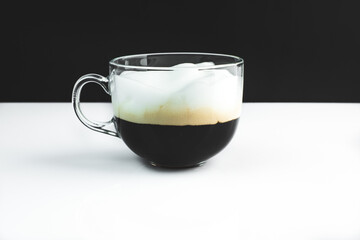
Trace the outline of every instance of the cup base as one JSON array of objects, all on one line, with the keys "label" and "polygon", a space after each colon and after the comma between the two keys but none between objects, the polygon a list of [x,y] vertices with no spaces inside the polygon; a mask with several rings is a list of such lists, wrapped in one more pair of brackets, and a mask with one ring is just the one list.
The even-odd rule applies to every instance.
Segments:
[{"label": "cup base", "polygon": [[190,168],[198,167],[202,166],[207,162],[205,161],[204,161],[197,163],[193,165],[177,166],[179,165],[166,165],[154,162],[155,161],[149,161],[150,165],[154,167],[165,168],[177,169]]}]

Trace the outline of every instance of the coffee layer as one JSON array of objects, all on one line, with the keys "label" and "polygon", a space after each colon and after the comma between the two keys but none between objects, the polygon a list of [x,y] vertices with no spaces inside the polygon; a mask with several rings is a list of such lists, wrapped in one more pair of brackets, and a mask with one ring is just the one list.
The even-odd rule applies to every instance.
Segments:
[{"label": "coffee layer", "polygon": [[110,85],[115,116],[124,120],[137,123],[141,123],[167,125],[196,125],[213,124],[225,122],[238,118],[241,112],[242,90],[241,82],[238,76],[235,76],[225,69],[201,70],[195,67],[214,65],[211,63],[205,63],[197,64],[185,63],[173,67],[174,71],[127,71],[117,75],[111,76],[111,80]]},{"label": "coffee layer", "polygon": [[141,157],[149,160],[159,166],[168,167],[187,167],[196,165],[210,158],[222,150],[230,141],[234,135],[238,120],[229,121],[225,123],[221,123],[209,125],[191,126],[174,126],[146,124],[139,124],[115,118],[116,127],[126,145],[135,153]]}]

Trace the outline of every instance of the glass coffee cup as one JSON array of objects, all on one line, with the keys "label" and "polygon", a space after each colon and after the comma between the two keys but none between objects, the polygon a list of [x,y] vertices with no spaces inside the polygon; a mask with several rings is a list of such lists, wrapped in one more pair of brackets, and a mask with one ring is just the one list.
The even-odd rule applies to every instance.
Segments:
[{"label": "glass coffee cup", "polygon": [[[154,53],[125,56],[116,58],[109,62],[109,77],[104,77],[97,74],[87,74],[78,79],[74,86],[72,97],[72,102],[76,115],[84,125],[93,130],[121,138],[124,142],[134,153],[147,160],[154,166],[176,168],[199,166],[222,150],[231,140],[236,130],[241,112],[243,87],[244,62],[241,58],[230,55],[206,53]],[[107,122],[98,122],[87,119],[82,112],[80,106],[80,96],[82,87],[89,82],[97,83],[110,95],[114,114],[113,118]]]}]

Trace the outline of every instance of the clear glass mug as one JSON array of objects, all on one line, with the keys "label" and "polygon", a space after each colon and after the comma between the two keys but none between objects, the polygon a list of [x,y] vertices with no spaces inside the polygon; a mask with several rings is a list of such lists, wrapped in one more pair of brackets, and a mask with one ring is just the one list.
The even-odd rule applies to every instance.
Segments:
[{"label": "clear glass mug", "polygon": [[[231,140],[235,132],[241,112],[243,87],[244,61],[239,57],[221,54],[199,53],[155,53],[119,57],[109,61],[109,77],[104,77],[97,74],[87,74],[78,79],[73,88],[72,101],[76,115],[84,125],[93,130],[121,138],[132,151],[155,166],[166,167],[188,167],[200,165],[223,149]],[[80,107],[80,96],[82,87],[89,82],[98,83],[111,97],[114,117],[107,122],[98,122],[87,119],[83,114]]]}]

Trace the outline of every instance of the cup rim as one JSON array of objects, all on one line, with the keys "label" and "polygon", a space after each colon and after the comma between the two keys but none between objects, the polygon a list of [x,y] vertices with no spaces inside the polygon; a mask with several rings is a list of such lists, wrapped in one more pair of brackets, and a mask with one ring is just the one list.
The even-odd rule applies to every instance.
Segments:
[{"label": "cup rim", "polygon": [[219,64],[210,66],[204,66],[196,67],[198,66],[190,67],[191,69],[194,69],[201,70],[212,69],[229,67],[243,64],[244,60],[238,56],[226,54],[213,53],[201,52],[159,52],[157,53],[152,53],[136,54],[117,57],[109,61],[109,64],[116,67],[121,67],[130,69],[155,70],[168,70],[185,69],[189,69],[190,68],[189,67],[179,67],[175,68],[171,67],[164,67],[144,66],[126,65],[117,63],[118,60],[122,59],[138,57],[150,55],[156,56],[157,55],[196,55],[219,56],[231,58],[235,61],[232,63]]}]

